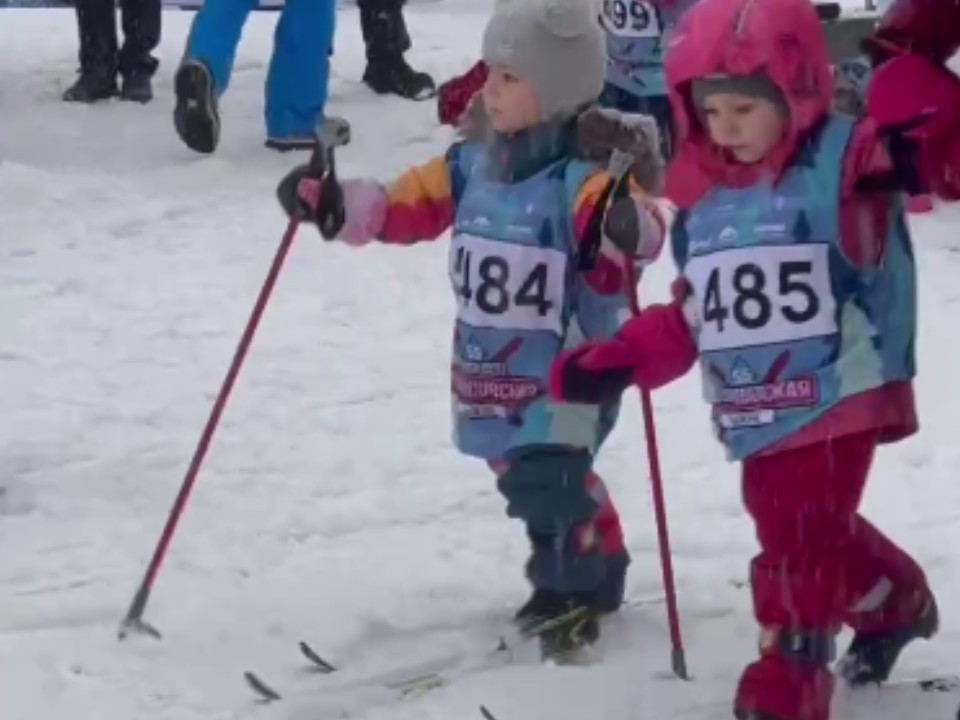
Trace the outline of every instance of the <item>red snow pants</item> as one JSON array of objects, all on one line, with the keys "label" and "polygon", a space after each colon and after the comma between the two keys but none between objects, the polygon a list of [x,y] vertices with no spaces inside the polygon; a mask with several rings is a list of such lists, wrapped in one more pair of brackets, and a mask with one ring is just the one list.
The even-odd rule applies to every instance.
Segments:
[{"label": "red snow pants", "polygon": [[[870,633],[892,630],[911,624],[929,593],[925,575],[916,562],[857,512],[878,441],[874,433],[859,433],[767,456],[749,458],[743,463],[742,488],[744,505],[754,520],[761,551],[750,564],[755,616],[766,632],[785,630],[834,637],[844,622],[857,631]],[[781,720],[828,720],[833,684],[826,664],[783,657],[775,651],[762,653],[761,659],[747,668],[738,689],[736,707],[742,710],[755,710]]]}]

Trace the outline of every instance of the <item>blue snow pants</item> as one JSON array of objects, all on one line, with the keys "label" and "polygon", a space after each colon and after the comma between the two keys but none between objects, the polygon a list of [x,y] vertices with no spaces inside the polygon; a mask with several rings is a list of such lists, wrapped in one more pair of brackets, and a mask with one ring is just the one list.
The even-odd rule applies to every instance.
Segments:
[{"label": "blue snow pants", "polygon": [[[310,137],[323,117],[328,85],[329,61],[335,28],[336,0],[287,0],[276,27],[273,54],[266,84],[265,118],[268,138],[279,139]],[[188,43],[187,58],[205,61],[211,71],[218,97],[227,89],[242,29],[249,14],[256,6],[258,0],[206,0],[195,16]]]}]

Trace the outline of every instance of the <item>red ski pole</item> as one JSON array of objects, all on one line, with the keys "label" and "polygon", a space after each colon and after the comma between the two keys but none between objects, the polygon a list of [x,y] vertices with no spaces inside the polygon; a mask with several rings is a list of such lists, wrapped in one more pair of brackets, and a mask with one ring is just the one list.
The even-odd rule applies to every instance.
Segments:
[{"label": "red ski pole", "polygon": [[290,220],[242,335],[193,455],[185,476],[144,576],[119,630],[118,636],[122,641],[131,630],[159,638],[161,633],[142,619],[152,589],[181,516],[184,510],[236,380],[239,374],[261,319],[300,224],[300,219],[295,217]]},{"label": "red ski pole", "polygon": [[[160,638],[160,633],[142,619],[152,589],[181,516],[187,503],[231,392],[244,362],[261,319],[301,222],[301,218],[295,214],[290,221],[275,254],[268,273],[242,335],[196,448],[181,486],[141,583],[121,624],[118,635],[121,640],[132,631]],[[333,150],[348,143],[350,139],[350,127],[343,122],[325,124],[320,131],[310,163],[310,171],[315,177],[328,176],[336,183]],[[320,229],[326,237],[331,237],[336,233],[321,222]],[[332,215],[326,221],[336,222]]]},{"label": "red ski pole", "polygon": [[[655,422],[651,396],[648,390],[641,388],[640,392],[651,483],[658,537],[663,581],[672,649],[671,657],[672,669],[676,676],[685,680],[689,680],[682,638],[678,609],[666,512]],[[632,259],[627,259],[624,265],[628,283],[628,298],[632,315],[636,316],[640,311],[637,286],[638,280]]]}]

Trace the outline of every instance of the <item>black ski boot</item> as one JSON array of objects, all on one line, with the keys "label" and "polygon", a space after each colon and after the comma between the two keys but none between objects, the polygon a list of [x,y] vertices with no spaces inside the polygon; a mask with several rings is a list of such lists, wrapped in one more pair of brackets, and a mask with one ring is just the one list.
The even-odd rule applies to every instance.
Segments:
[{"label": "black ski boot", "polygon": [[925,601],[920,612],[912,625],[899,631],[880,633],[856,633],[848,649],[838,665],[838,673],[852,687],[883,683],[887,680],[903,649],[914,640],[933,638],[939,627],[939,614],[935,598],[930,594]]},{"label": "black ski boot", "polygon": [[547,589],[535,588],[530,597],[515,613],[514,621],[519,631],[523,634],[531,634],[530,630],[562,614],[567,610],[569,598],[567,594]]},{"label": "black ski boot", "polygon": [[214,152],[219,141],[220,123],[213,77],[206,64],[198,60],[186,60],[177,71],[175,78],[175,91],[177,100],[174,112],[174,122],[177,133],[188,147],[197,152],[210,154]]},{"label": "black ski boot", "polygon": [[78,79],[63,93],[62,98],[65,102],[72,102],[90,104],[100,101],[109,99],[117,95],[117,84],[115,76],[106,73],[86,71],[81,73]]}]

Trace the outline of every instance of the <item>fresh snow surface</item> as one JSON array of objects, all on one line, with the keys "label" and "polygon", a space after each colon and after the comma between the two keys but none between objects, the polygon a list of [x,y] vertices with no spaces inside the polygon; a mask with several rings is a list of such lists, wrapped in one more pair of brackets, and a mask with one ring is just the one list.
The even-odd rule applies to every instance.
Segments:
[{"label": "fresh snow surface", "polygon": [[[277,181],[299,158],[262,149],[262,90],[275,15],[251,17],[223,109],[223,145],[214,157],[198,157],[183,147],[172,130],[172,78],[191,15],[167,12],[155,103],[67,106],[58,97],[75,72],[76,32],[71,10],[0,11],[0,719],[5,720],[269,720],[478,718],[481,702],[502,720],[726,719],[738,672],[754,656],[756,632],[743,582],[756,542],[739,502],[737,475],[711,437],[695,374],[655,396],[687,656],[694,682],[670,679],[668,639],[638,402],[631,393],[623,419],[599,462],[624,516],[634,560],[628,594],[640,602],[609,625],[600,663],[584,669],[539,666],[530,646],[519,646],[510,666],[477,669],[526,592],[521,572],[527,545],[520,525],[508,520],[487,468],[458,456],[449,442],[448,351],[452,316],[444,244],[350,251],[303,229],[289,259],[147,610],[165,638],[116,640],[116,629],[142,573],[285,224],[272,195]],[[916,438],[880,452],[864,511],[923,561],[945,614],[939,638],[909,649],[897,671],[900,678],[960,671],[960,484],[957,433],[960,288],[960,208],[945,208],[915,221],[921,296],[919,401],[924,429]],[[451,134],[436,125],[434,104],[375,97],[360,82],[363,53],[356,10],[340,12],[330,110],[352,121],[355,142],[341,153],[341,175],[383,178],[443,150]],[[411,5],[412,62],[444,79],[474,62],[487,6],[482,0]],[[947,710],[921,712],[890,690],[838,698],[841,720],[951,717]],[[469,669],[447,687],[399,700],[386,679],[461,664]],[[241,679],[246,669],[256,670],[288,697],[279,705],[257,705]],[[295,645],[304,638],[342,670],[329,677],[306,673]],[[665,298],[673,268],[665,256],[644,281],[646,298]]]}]

